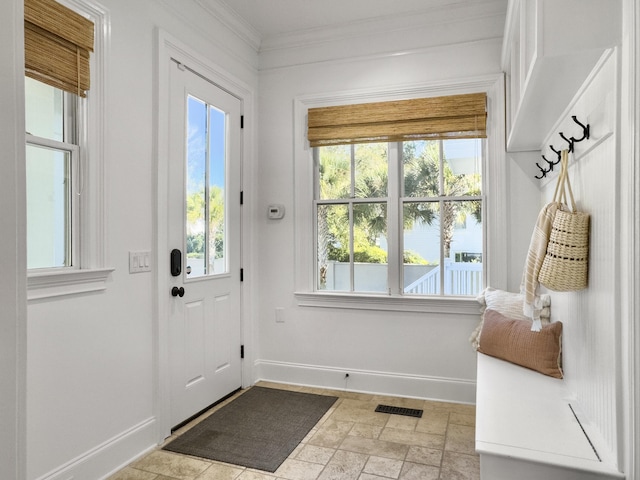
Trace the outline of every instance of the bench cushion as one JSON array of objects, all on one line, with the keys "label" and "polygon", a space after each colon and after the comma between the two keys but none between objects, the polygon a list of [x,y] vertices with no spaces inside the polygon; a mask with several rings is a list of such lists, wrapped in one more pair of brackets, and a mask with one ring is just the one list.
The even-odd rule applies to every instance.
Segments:
[{"label": "bench cushion", "polygon": [[484,314],[484,321],[480,337],[479,352],[531,369],[555,378],[563,378],[563,373],[561,367],[561,348],[562,322],[555,322],[544,326],[540,332],[531,332],[531,323],[526,321],[511,319],[494,310],[487,309]]}]

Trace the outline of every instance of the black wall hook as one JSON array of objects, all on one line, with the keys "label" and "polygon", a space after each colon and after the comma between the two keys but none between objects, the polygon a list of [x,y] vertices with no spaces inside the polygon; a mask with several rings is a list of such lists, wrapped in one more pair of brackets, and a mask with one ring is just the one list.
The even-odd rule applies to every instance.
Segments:
[{"label": "black wall hook", "polygon": [[[561,131],[559,134],[563,140],[565,140],[568,144],[568,152],[574,152],[574,144],[590,138],[590,124],[585,125],[580,122],[575,115],[571,117],[574,122],[582,128],[582,138],[576,138],[572,136],[568,139]],[[557,161],[548,161],[543,154],[542,157],[548,165],[548,169],[543,168],[536,162],[536,166],[541,170],[541,176],[536,175],[534,176],[537,180],[546,177],[546,174],[552,171],[554,166],[560,163],[562,153],[554,148],[551,144],[549,147],[557,156]]]},{"label": "black wall hook", "polygon": [[555,148],[551,145],[549,145],[549,147],[555,154],[556,152],[557,158],[558,156],[558,161],[553,163],[555,164],[559,163],[561,160],[561,151],[555,150]]},{"label": "black wall hook", "polygon": [[571,139],[572,142],[580,142],[586,139],[590,139],[590,125],[586,125],[586,126],[579,121],[578,121],[576,116],[574,115],[572,118],[574,122],[581,126],[583,130],[583,134],[581,138],[577,139],[572,136]]},{"label": "black wall hook", "polygon": [[557,161],[550,161],[546,159],[545,155],[542,155],[542,157],[549,166],[551,171],[553,171],[553,167],[561,162],[561,160],[560,156],[557,157],[559,157]]},{"label": "black wall hook", "polygon": [[569,145],[568,150],[570,153],[573,152],[573,142],[571,139],[567,139],[564,135],[563,132],[559,132],[559,134],[564,140],[568,142]]}]

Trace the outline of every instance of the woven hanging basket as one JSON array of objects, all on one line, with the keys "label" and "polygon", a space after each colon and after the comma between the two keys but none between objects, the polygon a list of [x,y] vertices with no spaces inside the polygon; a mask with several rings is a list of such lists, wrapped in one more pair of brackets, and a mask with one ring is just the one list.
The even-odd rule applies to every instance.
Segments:
[{"label": "woven hanging basket", "polygon": [[589,215],[582,212],[569,212],[557,209],[554,219],[545,257],[538,276],[538,282],[553,291],[576,291],[586,288],[588,284],[589,220]]},{"label": "woven hanging basket", "polygon": [[586,288],[588,284],[589,223],[590,219],[589,214],[582,212],[577,212],[567,173],[568,154],[563,150],[562,161],[562,169],[553,199],[561,202],[565,197],[565,186],[570,193],[572,211],[567,211],[563,205],[556,211],[547,247],[547,251],[538,276],[538,282],[551,290],[563,292],[580,290]]}]

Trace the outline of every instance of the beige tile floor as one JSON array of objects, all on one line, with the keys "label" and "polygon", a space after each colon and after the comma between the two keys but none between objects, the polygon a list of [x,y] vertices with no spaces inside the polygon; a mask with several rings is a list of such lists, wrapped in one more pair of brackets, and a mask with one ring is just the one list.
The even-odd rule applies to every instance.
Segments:
[{"label": "beige tile floor", "polygon": [[[157,449],[112,476],[107,480],[380,480],[389,479],[412,480],[479,480],[479,458],[474,449],[475,425],[475,406],[311,388],[261,382],[261,386],[337,396],[339,399],[284,462],[275,473],[270,473],[178,454]],[[425,410],[421,419],[373,412],[378,404],[397,406]],[[227,402],[221,404],[176,432],[167,442],[180,435]]]}]

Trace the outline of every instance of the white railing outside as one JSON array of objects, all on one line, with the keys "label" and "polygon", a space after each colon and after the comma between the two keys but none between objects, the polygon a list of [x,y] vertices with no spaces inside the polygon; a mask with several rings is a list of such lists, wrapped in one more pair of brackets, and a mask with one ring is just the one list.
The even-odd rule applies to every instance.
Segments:
[{"label": "white railing outside", "polygon": [[[448,295],[476,295],[480,293],[483,287],[482,274],[482,263],[458,262],[452,262],[445,259],[444,270],[444,293]],[[404,289],[404,293],[408,294],[427,295],[439,295],[441,289],[440,278],[441,268],[438,266],[413,282]]]},{"label": "white railing outside", "polygon": [[[482,263],[456,262],[446,259],[444,271],[444,292],[448,295],[478,295],[483,289]],[[441,288],[440,279],[441,270],[440,266],[410,264],[404,264],[404,283],[409,285],[403,289],[405,294],[414,295],[440,295]],[[388,292],[388,264],[356,263],[354,267],[354,285],[356,291],[365,292]],[[326,267],[326,282],[323,290],[330,291],[350,291],[350,264],[340,262],[329,262]]]}]

